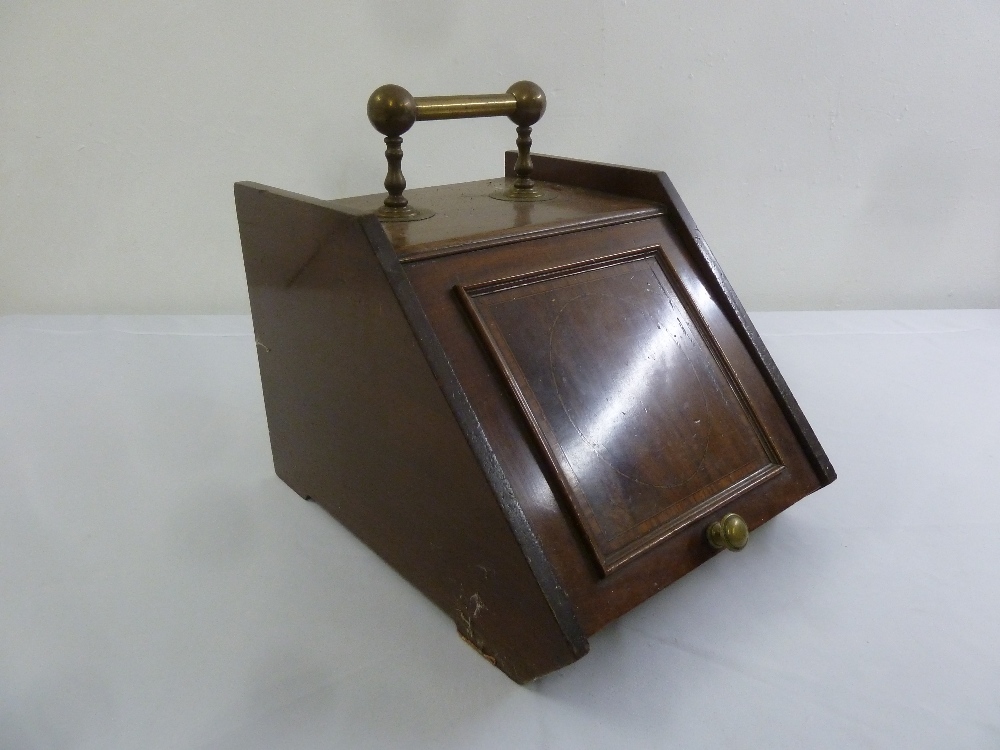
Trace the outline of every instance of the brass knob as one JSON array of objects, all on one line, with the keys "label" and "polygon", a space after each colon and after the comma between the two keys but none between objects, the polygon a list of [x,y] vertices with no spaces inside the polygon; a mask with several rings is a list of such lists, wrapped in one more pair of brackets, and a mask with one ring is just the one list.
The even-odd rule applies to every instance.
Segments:
[{"label": "brass knob", "polygon": [[713,523],[707,528],[707,538],[712,547],[719,549],[728,549],[734,551],[742,550],[748,542],[749,530],[743,518],[735,513],[729,513],[720,520]]}]

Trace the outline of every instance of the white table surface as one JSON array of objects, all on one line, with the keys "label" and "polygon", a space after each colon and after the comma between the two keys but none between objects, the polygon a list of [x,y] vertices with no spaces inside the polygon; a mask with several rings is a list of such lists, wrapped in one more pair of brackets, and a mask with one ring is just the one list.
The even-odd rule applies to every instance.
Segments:
[{"label": "white table surface", "polygon": [[754,532],[745,552],[721,554],[590,639],[592,652],[576,664],[525,687],[514,684],[459,639],[451,622],[318,507],[299,498],[273,475],[249,317],[9,317],[0,319],[0,743],[4,750],[94,749],[531,748],[1000,748],[1000,311],[755,313],[755,322],[841,477]]}]

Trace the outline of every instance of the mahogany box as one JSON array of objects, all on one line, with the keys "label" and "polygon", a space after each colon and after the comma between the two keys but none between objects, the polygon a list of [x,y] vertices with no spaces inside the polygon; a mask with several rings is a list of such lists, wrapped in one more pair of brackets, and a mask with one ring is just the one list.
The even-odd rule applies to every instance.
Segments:
[{"label": "mahogany box", "polygon": [[[410,190],[411,203],[436,212],[422,221],[381,222],[374,213],[384,196],[322,201],[246,182],[235,185],[236,202],[275,471],[296,493],[317,502],[450,616],[465,639],[512,679],[524,683],[586,655],[589,636],[726,547],[739,549],[753,529],[836,477],[833,469],[725,276],[664,173],[533,154],[535,179],[551,200],[520,202],[491,198],[504,179]],[[507,152],[505,181],[514,177],[516,152]]]}]

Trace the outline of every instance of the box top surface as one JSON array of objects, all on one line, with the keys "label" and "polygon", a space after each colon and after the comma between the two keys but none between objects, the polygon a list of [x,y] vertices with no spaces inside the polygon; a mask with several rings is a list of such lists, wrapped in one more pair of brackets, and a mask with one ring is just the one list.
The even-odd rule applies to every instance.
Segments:
[{"label": "box top surface", "polygon": [[[506,186],[503,178],[408,190],[406,194],[411,206],[433,210],[436,215],[420,221],[382,223],[388,237],[402,261],[411,261],[554,234],[573,229],[581,229],[643,219],[663,214],[663,206],[655,202],[554,183],[535,181],[538,186],[553,196],[550,200],[531,202],[515,202],[491,198],[490,194]],[[330,201],[333,207],[352,214],[373,213],[382,203],[385,193]]]}]

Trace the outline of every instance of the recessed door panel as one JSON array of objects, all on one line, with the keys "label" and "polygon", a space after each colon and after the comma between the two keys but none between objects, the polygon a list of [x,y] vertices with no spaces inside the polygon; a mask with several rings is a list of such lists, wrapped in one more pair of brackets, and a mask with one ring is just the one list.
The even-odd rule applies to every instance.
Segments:
[{"label": "recessed door panel", "polygon": [[782,463],[724,355],[657,245],[516,276],[460,286],[457,291],[523,415],[605,575],[693,522],[782,471]]}]

